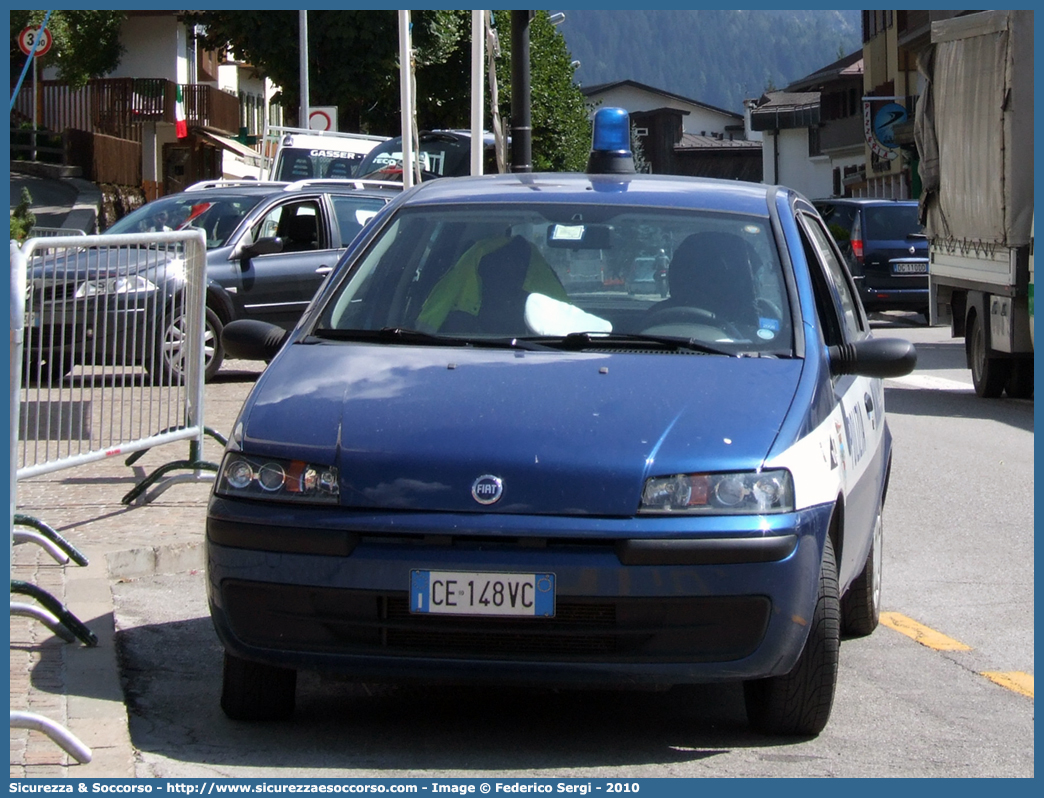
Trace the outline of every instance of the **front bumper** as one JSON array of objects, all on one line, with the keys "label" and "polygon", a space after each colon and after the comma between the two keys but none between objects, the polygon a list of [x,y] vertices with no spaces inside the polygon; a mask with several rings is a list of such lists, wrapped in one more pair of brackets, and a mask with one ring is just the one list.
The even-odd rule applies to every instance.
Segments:
[{"label": "front bumper", "polygon": [[[821,554],[831,509],[827,506],[769,519],[744,518],[588,519],[498,515],[370,514],[289,509],[213,498],[207,522],[208,594],[215,627],[224,646],[239,657],[297,669],[332,669],[362,680],[448,680],[452,681],[669,684],[755,678],[788,672],[802,649],[816,598]],[[412,614],[407,607],[412,569],[522,573],[550,571],[556,575],[556,613],[553,619],[468,617]]]},{"label": "front bumper", "polygon": [[132,295],[110,295],[96,298],[47,303],[30,308],[26,315],[24,335],[26,354],[33,359],[62,358],[71,363],[90,365],[110,364],[127,365],[145,363],[155,355],[157,345],[181,308],[172,306],[162,297],[152,294],[142,296]]}]

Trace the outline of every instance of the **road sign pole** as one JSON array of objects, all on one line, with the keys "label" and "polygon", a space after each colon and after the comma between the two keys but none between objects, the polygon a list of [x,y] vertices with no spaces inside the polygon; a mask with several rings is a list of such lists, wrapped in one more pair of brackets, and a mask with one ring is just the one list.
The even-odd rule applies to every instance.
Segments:
[{"label": "road sign pole", "polygon": [[35,162],[37,158],[37,141],[38,119],[39,92],[38,67],[37,60],[34,55],[31,59],[33,63],[33,110],[30,160]]},{"label": "road sign pole", "polygon": [[[31,51],[27,56],[27,60],[23,68],[17,83],[11,95],[9,111],[13,111],[16,98],[24,80],[31,62],[33,62],[37,50],[43,37],[42,35],[36,37]],[[43,21],[39,29],[41,33],[46,30],[47,23],[52,12],[47,10]]]}]

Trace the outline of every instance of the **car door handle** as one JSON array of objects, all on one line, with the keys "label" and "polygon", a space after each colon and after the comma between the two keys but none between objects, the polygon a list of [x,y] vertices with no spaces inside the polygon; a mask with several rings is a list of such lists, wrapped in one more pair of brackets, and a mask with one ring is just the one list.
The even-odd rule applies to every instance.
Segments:
[{"label": "car door handle", "polygon": [[315,269],[315,273],[318,274],[325,275],[332,271],[333,266],[321,266]]}]

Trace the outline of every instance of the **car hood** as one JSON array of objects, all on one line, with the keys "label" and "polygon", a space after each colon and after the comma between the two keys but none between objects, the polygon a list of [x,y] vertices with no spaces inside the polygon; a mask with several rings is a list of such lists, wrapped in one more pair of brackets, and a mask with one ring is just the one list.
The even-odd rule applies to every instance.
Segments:
[{"label": "car hood", "polygon": [[[636,512],[646,476],[756,468],[764,461],[792,401],[803,361],[690,354],[523,352],[513,350],[326,343],[292,345],[267,368],[244,409],[239,437],[246,452],[339,466],[342,505],[370,509],[629,516]],[[488,508],[472,497],[472,485],[485,474],[503,480],[503,498]]]},{"label": "car hood", "polygon": [[173,252],[162,248],[119,247],[110,250],[93,248],[75,249],[56,255],[37,254],[29,260],[28,275],[31,280],[64,282],[137,275],[153,279],[164,277],[172,266],[183,265],[183,259]]}]

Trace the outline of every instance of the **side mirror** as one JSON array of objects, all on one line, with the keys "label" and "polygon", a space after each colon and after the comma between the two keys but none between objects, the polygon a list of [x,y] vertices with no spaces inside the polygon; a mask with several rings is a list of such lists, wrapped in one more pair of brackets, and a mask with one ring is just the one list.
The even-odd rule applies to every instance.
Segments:
[{"label": "side mirror", "polygon": [[225,325],[221,333],[221,342],[227,357],[234,359],[269,361],[276,355],[291,333],[272,323],[249,319],[239,319]]},{"label": "side mirror", "polygon": [[282,239],[277,237],[264,237],[251,244],[244,246],[240,251],[241,259],[245,261],[257,256],[262,255],[278,253],[283,251],[284,243]]},{"label": "side mirror", "polygon": [[903,339],[881,338],[871,338],[854,343],[828,347],[831,375],[842,375],[849,374],[877,378],[888,378],[904,376],[912,372],[916,365],[917,355],[913,344]]}]

